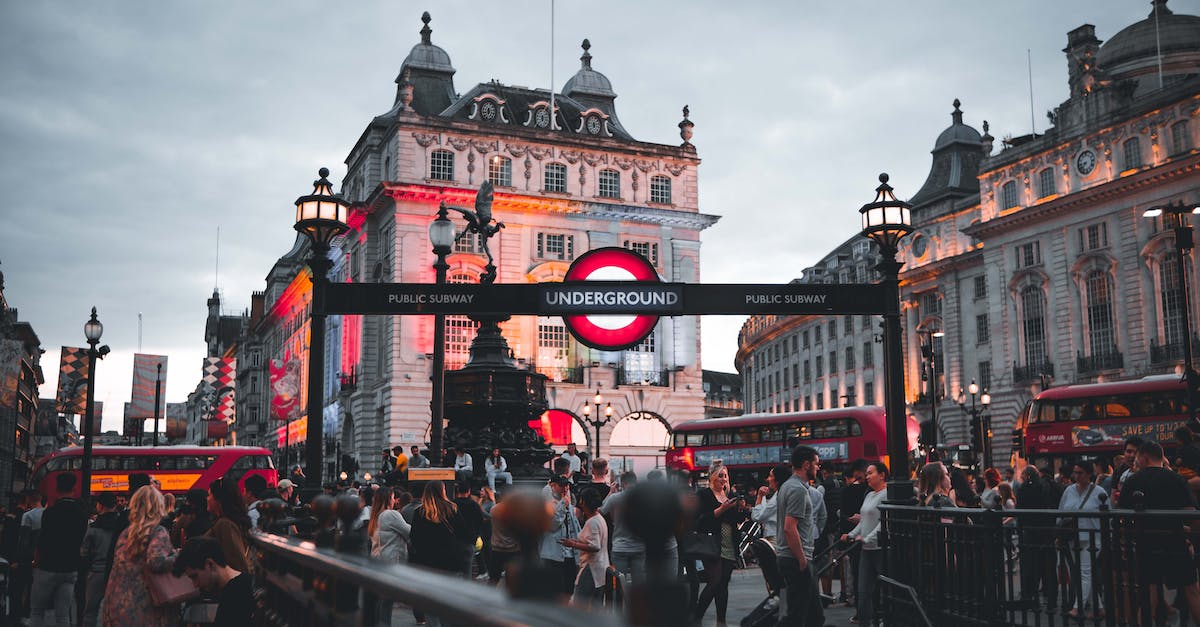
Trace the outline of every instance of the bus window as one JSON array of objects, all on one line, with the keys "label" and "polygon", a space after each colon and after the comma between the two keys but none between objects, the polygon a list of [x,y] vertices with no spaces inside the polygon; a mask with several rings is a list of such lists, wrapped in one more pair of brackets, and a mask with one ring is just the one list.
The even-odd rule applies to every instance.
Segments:
[{"label": "bus window", "polygon": [[672,446],[676,448],[681,448],[686,446],[687,434],[681,433],[675,433],[672,437]]},{"label": "bus window", "polygon": [[172,456],[168,456],[160,459],[157,470],[177,470],[180,458]]},{"label": "bus window", "polygon": [[1109,418],[1126,418],[1132,415],[1130,408],[1124,403],[1128,400],[1119,396],[1102,400],[1104,411],[1104,417]]},{"label": "bus window", "polygon": [[781,425],[769,425],[764,428],[764,440],[769,441],[781,441],[784,437],[784,427]]},{"label": "bus window", "polygon": [[850,436],[862,436],[862,431],[860,423],[854,419],[850,419]]},{"label": "bus window", "polygon": [[270,456],[266,455],[244,455],[235,461],[231,468],[233,470],[268,469],[273,468]]},{"label": "bus window", "polygon": [[745,427],[738,430],[732,434],[732,443],[737,444],[757,443],[761,441],[761,433],[758,427]]},{"label": "bus window", "polygon": [[792,430],[799,439],[811,439],[813,436],[813,432],[811,423],[800,423],[792,426]]},{"label": "bus window", "polygon": [[686,435],[686,446],[701,446],[705,444],[705,433],[690,433]]},{"label": "bus window", "polygon": [[729,431],[716,431],[710,433],[709,442],[711,444],[729,444],[733,438]]},{"label": "bus window", "polygon": [[67,460],[66,468],[69,470],[81,470],[82,457],[72,457]]}]

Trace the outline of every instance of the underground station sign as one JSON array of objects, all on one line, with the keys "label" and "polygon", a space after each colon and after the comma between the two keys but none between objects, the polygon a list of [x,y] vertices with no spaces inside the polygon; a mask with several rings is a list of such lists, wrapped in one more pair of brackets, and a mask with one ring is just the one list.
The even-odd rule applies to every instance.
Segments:
[{"label": "underground station sign", "polygon": [[885,312],[884,285],[870,284],[700,284],[661,282],[652,264],[637,252],[615,247],[592,250],[575,259],[561,283],[511,284],[393,284],[335,283],[325,286],[324,314],[407,315],[522,315],[561,316],[573,335],[584,344],[602,350],[622,350],[640,342],[654,329],[659,317],[689,315],[820,314],[857,315]]}]

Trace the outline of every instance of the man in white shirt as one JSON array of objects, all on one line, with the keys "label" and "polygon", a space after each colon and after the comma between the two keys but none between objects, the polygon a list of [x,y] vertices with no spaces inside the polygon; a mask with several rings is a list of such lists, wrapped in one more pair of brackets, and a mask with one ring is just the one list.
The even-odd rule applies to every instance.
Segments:
[{"label": "man in white shirt", "polygon": [[465,472],[469,474],[473,473],[473,461],[471,455],[468,453],[460,446],[455,448],[456,457],[454,467],[456,473],[461,472]]},{"label": "man in white shirt", "polygon": [[491,489],[495,491],[497,478],[503,479],[507,485],[511,486],[513,482],[513,478],[511,473],[507,472],[507,463],[505,459],[501,454],[499,448],[494,448],[491,454],[485,461],[485,471],[488,484]]},{"label": "man in white shirt", "polygon": [[582,457],[580,456],[574,443],[569,443],[566,453],[563,453],[561,457],[571,463],[570,470],[573,475],[582,471]]}]

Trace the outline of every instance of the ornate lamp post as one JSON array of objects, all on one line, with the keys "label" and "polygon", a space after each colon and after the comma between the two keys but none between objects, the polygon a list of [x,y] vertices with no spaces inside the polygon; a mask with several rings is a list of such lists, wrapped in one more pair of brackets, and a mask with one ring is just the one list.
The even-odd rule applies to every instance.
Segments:
[{"label": "ornate lamp post", "polygon": [[908,459],[908,440],[904,393],[902,339],[900,319],[899,272],[903,264],[897,260],[899,242],[913,230],[911,224],[911,205],[897,199],[888,183],[888,174],[879,174],[879,183],[874,201],[861,206],[862,235],[874,241],[879,247],[882,259],[876,268],[883,276],[885,306],[883,335],[885,359],[885,409],[887,425],[887,447],[891,465],[892,480],[888,484],[887,500],[908,502],[915,498]]},{"label": "ornate lamp post", "polygon": [[604,418],[600,420],[601,412],[601,405],[605,403],[598,386],[597,391],[592,400],[595,407],[596,419],[591,418],[592,409],[586,402],[582,409],[584,420],[595,429],[595,459],[600,458],[600,446],[601,428],[610,422],[614,411],[609,401],[603,411]]},{"label": "ornate lamp post", "polygon": [[[440,465],[443,446],[444,400],[445,388],[445,314],[436,314],[435,318],[431,405],[430,455],[432,466]],[[433,266],[436,272],[436,284],[446,284],[448,267],[446,259],[456,238],[456,230],[448,215],[447,207],[443,201],[439,207],[437,218],[429,225],[429,237],[437,259]]]},{"label": "ornate lamp post", "polygon": [[[987,412],[991,402],[990,395],[985,388],[980,396],[980,389],[973,378],[965,394],[960,386],[957,402],[962,410],[970,416],[970,424],[972,440],[972,447],[978,452],[982,452],[983,464],[984,468],[992,468],[990,416]],[[967,397],[968,393],[970,397],[970,406],[967,405]]]},{"label": "ornate lamp post", "polygon": [[1200,376],[1193,367],[1193,353],[1191,323],[1190,319],[1191,309],[1189,297],[1185,258],[1194,247],[1194,235],[1189,216],[1200,213],[1200,206],[1190,207],[1181,202],[1149,207],[1142,216],[1149,218],[1163,217],[1164,225],[1172,229],[1174,236],[1176,270],[1181,294],[1183,349],[1183,373],[1187,389],[1188,404],[1194,423],[1197,419],[1198,389],[1200,385]]},{"label": "ornate lamp post", "polygon": [[928,393],[930,404],[930,431],[932,435],[931,441],[921,443],[935,451],[936,451],[940,436],[937,420],[937,409],[941,388],[937,379],[936,356],[933,339],[944,337],[945,333],[939,330],[927,329],[917,329],[918,334],[925,336],[925,341],[922,345],[922,352],[927,368],[923,376],[928,383]]},{"label": "ornate lamp post", "polygon": [[312,297],[308,369],[306,464],[306,488],[313,493],[320,493],[323,479],[323,412],[324,406],[323,381],[325,333],[324,290],[332,264],[328,256],[331,242],[349,229],[347,204],[333,193],[327,168],[320,168],[318,180],[314,182],[313,194],[297,198],[295,229],[309,238],[312,248],[308,263],[312,273]]},{"label": "ornate lamp post", "polygon": [[83,427],[84,437],[84,448],[81,464],[81,499],[85,504],[89,502],[91,484],[94,435],[96,431],[95,426],[94,403],[96,372],[96,360],[102,358],[111,351],[107,345],[97,347],[103,332],[103,324],[98,320],[96,307],[92,307],[90,320],[84,324],[84,332],[88,347],[88,373],[86,407]]}]

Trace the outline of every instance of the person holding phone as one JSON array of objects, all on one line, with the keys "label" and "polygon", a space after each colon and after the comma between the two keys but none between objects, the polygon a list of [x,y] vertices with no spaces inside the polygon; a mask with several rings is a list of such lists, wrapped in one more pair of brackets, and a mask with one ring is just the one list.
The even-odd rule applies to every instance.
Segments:
[{"label": "person holding phone", "polygon": [[735,496],[729,492],[730,485],[728,468],[719,459],[711,464],[709,471],[709,487],[699,490],[696,529],[701,532],[713,534],[719,541],[721,554],[715,559],[702,561],[708,582],[700,593],[695,610],[695,620],[700,623],[709,606],[715,598],[717,609],[717,620],[719,624],[725,624],[728,601],[728,589],[732,573],[736,565],[737,549],[740,540],[738,527],[748,516],[749,507],[741,495]]}]

